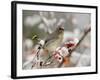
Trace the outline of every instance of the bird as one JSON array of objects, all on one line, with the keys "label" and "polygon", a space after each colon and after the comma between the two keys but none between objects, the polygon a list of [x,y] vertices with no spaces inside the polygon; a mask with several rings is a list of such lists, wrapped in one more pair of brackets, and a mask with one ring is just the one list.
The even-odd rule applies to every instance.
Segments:
[{"label": "bird", "polygon": [[[41,45],[39,46],[43,45],[42,46],[41,48],[45,51],[43,52],[50,53],[56,50],[56,48],[60,46],[63,40],[64,32],[64,26],[63,28],[62,24],[59,24],[55,30],[51,33],[46,36],[42,41],[43,43],[41,43],[41,39],[36,35],[35,35],[31,38],[34,39],[38,40],[39,43],[37,43]],[[44,41],[45,42],[43,42],[43,41]]]},{"label": "bird", "polygon": [[45,42],[43,48],[45,50],[48,52],[52,52],[56,50],[56,48],[60,46],[63,40],[64,32],[64,27],[61,25],[59,25],[56,29],[55,31],[54,31],[50,34],[44,39]]}]

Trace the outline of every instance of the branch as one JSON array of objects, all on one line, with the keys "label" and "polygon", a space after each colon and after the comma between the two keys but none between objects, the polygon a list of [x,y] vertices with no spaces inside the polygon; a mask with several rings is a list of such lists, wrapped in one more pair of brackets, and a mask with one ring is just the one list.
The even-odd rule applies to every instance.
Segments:
[{"label": "branch", "polygon": [[75,51],[77,48],[79,46],[86,36],[91,30],[91,28],[90,28],[86,31],[85,31],[83,35],[79,41],[76,45],[75,48],[74,48],[70,51],[68,56],[66,57],[70,57],[73,51]]},{"label": "branch", "polygon": [[[73,51],[75,51],[77,48],[81,43],[87,35],[91,30],[90,26],[89,29],[85,31],[84,32],[83,36],[81,37],[79,41],[73,49],[69,51],[69,55],[66,56],[66,58],[70,57]],[[57,66],[60,67],[63,65],[63,61]],[[64,57],[63,58],[64,60]]]}]

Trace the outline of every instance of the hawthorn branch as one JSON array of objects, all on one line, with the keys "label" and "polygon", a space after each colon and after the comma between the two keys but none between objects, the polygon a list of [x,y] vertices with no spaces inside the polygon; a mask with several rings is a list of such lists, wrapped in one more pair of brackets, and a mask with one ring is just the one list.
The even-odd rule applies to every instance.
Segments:
[{"label": "hawthorn branch", "polygon": [[[69,55],[65,56],[68,57],[70,57],[72,54],[78,47],[87,35],[91,30],[90,26],[89,29],[84,31],[84,33],[82,37],[81,37],[79,41],[73,49],[69,51]],[[63,61],[57,66],[60,67],[63,65]],[[64,60],[64,57],[63,58]]]},{"label": "hawthorn branch", "polygon": [[68,56],[66,57],[70,57],[73,51],[75,51],[77,48],[81,43],[87,35],[91,30],[91,28],[89,28],[89,29],[85,31],[83,35],[79,41],[76,45],[75,48],[74,48],[70,51]]}]

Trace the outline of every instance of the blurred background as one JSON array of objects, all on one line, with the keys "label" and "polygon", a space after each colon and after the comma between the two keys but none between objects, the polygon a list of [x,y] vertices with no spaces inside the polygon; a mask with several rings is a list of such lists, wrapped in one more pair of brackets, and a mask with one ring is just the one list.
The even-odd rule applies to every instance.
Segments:
[{"label": "blurred background", "polygon": [[[53,12],[37,11],[27,10],[23,10],[23,51],[22,56],[23,54],[22,63],[23,61],[23,66],[27,64],[27,63],[33,59],[34,55],[34,54],[31,53],[34,47],[37,43],[37,41],[36,40],[32,40],[33,35],[37,35],[40,39],[44,39],[48,34],[48,33],[52,33],[57,27],[60,23],[63,23],[64,31],[64,38],[62,43],[66,42],[71,39],[76,39],[74,40],[79,41],[80,37],[83,35],[84,31],[87,27],[86,26],[91,24],[91,14],[87,13],[80,13],[64,12]],[[91,51],[90,53],[91,46],[90,48],[91,44],[91,34],[89,33],[78,47],[76,51],[74,51],[70,59],[71,63],[70,67],[83,66],[90,66],[91,64]],[[32,64],[28,64],[24,69],[30,69],[30,66],[32,66]],[[51,65],[46,68],[50,68],[57,67],[53,65],[51,66]],[[35,68],[37,68],[36,65]],[[43,61],[43,58],[42,59]]]}]

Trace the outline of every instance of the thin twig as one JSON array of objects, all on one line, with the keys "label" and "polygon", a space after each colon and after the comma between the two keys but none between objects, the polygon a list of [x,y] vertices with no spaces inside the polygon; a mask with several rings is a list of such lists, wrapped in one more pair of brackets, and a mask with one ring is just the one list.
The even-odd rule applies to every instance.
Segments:
[{"label": "thin twig", "polygon": [[[35,58],[36,56],[38,61],[39,59],[39,53],[41,49],[41,45],[40,47],[39,45],[38,50],[36,53],[36,54]],[[33,66],[32,64],[31,68],[35,67]],[[32,62],[34,59],[33,57],[33,59]]]}]

